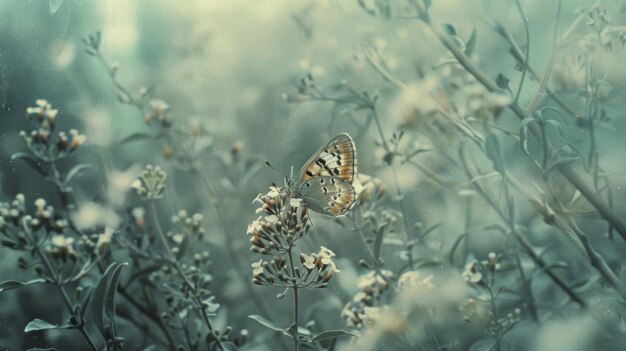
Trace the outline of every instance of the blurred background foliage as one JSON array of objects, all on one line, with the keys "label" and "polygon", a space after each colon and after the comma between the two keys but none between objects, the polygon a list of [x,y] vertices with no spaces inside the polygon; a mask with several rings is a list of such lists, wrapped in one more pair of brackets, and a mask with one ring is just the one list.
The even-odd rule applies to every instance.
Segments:
[{"label": "blurred background foliage", "polygon": [[[252,199],[298,167],[322,144],[340,132],[349,132],[356,142],[359,172],[375,177],[383,194],[372,206],[357,204],[353,215],[339,220],[312,214],[313,227],[300,244],[305,252],[318,252],[320,245],[332,249],[339,270],[327,288],[301,292],[302,323],[313,320],[317,331],[336,329],[352,330],[362,336],[313,345],[319,349],[370,350],[395,349],[618,350],[624,343],[624,241],[613,224],[556,170],[563,165],[570,167],[624,225],[626,210],[624,166],[624,55],[626,4],[621,1],[431,1],[366,0],[346,1],[206,1],[26,0],[0,2],[0,188],[3,202],[23,193],[31,212],[38,197],[56,208],[64,208],[55,188],[26,163],[10,158],[15,152],[29,152],[19,132],[30,128],[24,111],[43,98],[59,110],[57,130],[77,129],[88,138],[84,146],[57,165],[63,174],[79,163],[90,164],[71,184],[73,206],[66,210],[81,229],[114,227],[114,244],[102,262],[128,262],[128,252],[116,237],[124,235],[142,203],[129,187],[146,164],[160,165],[168,174],[164,199],[158,203],[159,220],[168,232],[173,226],[169,218],[182,210],[203,214],[205,234],[194,249],[210,252],[210,291],[220,306],[212,320],[218,329],[233,328],[228,340],[245,339],[245,350],[290,349],[290,340],[246,317],[257,314],[286,329],[293,321],[291,295],[277,301],[278,288],[253,286],[247,225],[257,217]],[[25,325],[37,318],[61,324],[69,316],[52,286],[47,284],[0,292],[0,348],[12,350],[51,346],[61,350],[86,348],[77,331],[54,330],[24,334]],[[144,330],[157,327],[121,318],[125,350],[171,348],[151,340]],[[488,92],[458,64],[438,35],[448,36],[502,92]],[[346,314],[350,302],[372,285],[384,285],[371,303],[370,326],[356,325]],[[18,267],[18,259],[28,254],[3,248],[0,255],[0,280],[29,281],[37,274]],[[535,125],[551,125],[540,130],[554,144],[569,143],[552,161],[541,159],[541,143],[532,138]],[[516,102],[529,109],[525,125],[506,107]],[[94,286],[103,272],[94,271],[81,280],[81,286]],[[102,37],[96,54],[82,41],[97,34]],[[142,318],[121,295],[116,308]],[[405,277],[416,296],[405,292],[399,278],[407,271],[420,274]],[[378,264],[369,256],[377,244],[382,246]],[[481,309],[483,299],[505,312]],[[419,15],[426,5],[431,26]],[[532,71],[523,67],[527,48]],[[146,213],[148,235],[155,223]],[[267,159],[279,171],[279,175],[264,164]],[[555,32],[563,41],[555,45]]]}]

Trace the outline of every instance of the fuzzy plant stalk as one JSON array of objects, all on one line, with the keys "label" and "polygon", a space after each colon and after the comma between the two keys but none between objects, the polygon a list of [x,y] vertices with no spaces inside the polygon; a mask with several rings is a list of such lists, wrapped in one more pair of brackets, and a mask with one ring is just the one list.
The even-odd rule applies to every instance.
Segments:
[{"label": "fuzzy plant stalk", "polygon": [[[165,233],[162,229],[156,207],[156,201],[164,195],[167,174],[158,166],[147,165],[140,176],[132,185],[139,195],[148,202],[149,211],[153,219],[157,235],[166,253],[167,259],[183,281],[187,289],[192,292],[196,306],[208,330],[209,334],[215,334],[215,330],[212,324],[207,310],[208,308],[199,297],[199,290],[195,283],[193,283],[183,268],[174,254]],[[220,350],[224,350],[224,347],[218,337],[212,339]]]}]

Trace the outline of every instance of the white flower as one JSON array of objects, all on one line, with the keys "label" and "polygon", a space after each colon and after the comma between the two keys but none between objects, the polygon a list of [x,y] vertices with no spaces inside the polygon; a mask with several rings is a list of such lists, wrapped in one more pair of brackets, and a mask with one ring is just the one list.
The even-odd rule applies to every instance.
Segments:
[{"label": "white flower", "polygon": [[290,198],[289,202],[290,206],[295,208],[299,207],[302,203],[302,199],[298,198]]},{"label": "white flower", "polygon": [[327,265],[329,265],[334,272],[340,272],[340,271],[336,266],[332,259],[335,255],[335,253],[329,249],[323,246],[321,246],[320,250],[317,256],[321,258],[321,260],[322,264]]},{"label": "white flower", "polygon": [[178,244],[182,243],[184,236],[182,234],[178,233],[174,235],[173,234],[172,239],[173,241]]},{"label": "white flower", "polygon": [[263,260],[262,259],[258,261],[251,264],[251,266],[253,269],[253,276],[255,276],[260,275],[264,273],[263,262]]},{"label": "white flower", "polygon": [[79,229],[89,228],[98,225],[102,225],[115,228],[119,223],[119,218],[115,211],[112,209],[93,202],[87,202],[80,205],[77,211],[73,215],[74,222]]},{"label": "white flower", "polygon": [[483,278],[483,276],[481,272],[477,270],[478,262],[476,261],[472,261],[467,264],[466,263],[465,269],[462,275],[466,282],[471,283],[479,283]]},{"label": "white flower", "polygon": [[75,239],[72,237],[67,237],[63,235],[54,235],[51,240],[51,243],[55,246],[59,248],[70,248],[73,243],[74,243]]},{"label": "white flower", "polygon": [[110,244],[114,233],[114,229],[109,227],[106,227],[104,233],[103,233],[98,236],[98,240],[96,244],[97,249],[100,254],[104,253],[104,251]]},{"label": "white flower", "polygon": [[307,255],[303,253],[302,252],[301,257],[303,260],[303,261],[302,265],[309,270],[311,270],[315,268],[315,258],[311,255]]},{"label": "white flower", "polygon": [[39,209],[43,209],[46,205],[46,200],[42,198],[37,198],[39,199],[35,200],[35,206]]},{"label": "white flower", "polygon": [[249,235],[256,235],[262,228],[261,222],[261,218],[259,216],[259,218],[250,223],[247,228],[247,232],[245,232]]},{"label": "white flower", "polygon": [[399,290],[410,289],[412,290],[418,288],[432,289],[434,286],[432,283],[433,276],[429,275],[423,278],[418,271],[407,271],[400,276],[398,280],[397,287]]},{"label": "white flower", "polygon": [[135,186],[141,187],[141,183],[137,178],[140,173],[140,168],[136,165],[123,171],[113,170],[107,173],[107,181],[108,185],[107,189],[110,202],[112,203],[114,207],[120,207],[124,205],[127,193],[131,188],[135,188]]},{"label": "white flower", "polygon": [[266,217],[265,216],[265,221],[270,224],[273,224],[278,222],[279,220],[278,216],[274,215],[270,215]]}]

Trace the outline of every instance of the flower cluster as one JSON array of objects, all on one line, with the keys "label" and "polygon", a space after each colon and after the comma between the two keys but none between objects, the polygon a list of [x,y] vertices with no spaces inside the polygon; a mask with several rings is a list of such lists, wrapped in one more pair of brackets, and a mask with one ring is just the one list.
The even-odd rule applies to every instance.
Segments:
[{"label": "flower cluster", "polygon": [[23,194],[18,194],[12,202],[0,203],[0,233],[2,236],[2,245],[12,248],[23,250],[36,244],[38,238],[34,236],[40,229],[44,229],[46,233],[54,232],[57,233],[62,233],[67,226],[67,221],[63,218],[56,215],[53,207],[48,205],[44,199],[40,198],[35,201],[35,212],[32,214],[26,214],[25,198]]},{"label": "flower cluster", "polygon": [[517,308],[503,315],[500,313],[496,314],[496,300],[497,296],[496,289],[496,273],[501,269],[500,258],[496,253],[490,252],[486,260],[479,261],[475,260],[470,261],[466,266],[462,275],[466,283],[477,292],[478,297],[468,297],[460,308],[462,314],[467,322],[473,323],[479,326],[491,336],[499,336],[504,334],[516,324],[521,319],[521,310]]},{"label": "flower cluster", "polygon": [[199,213],[197,213],[190,217],[185,210],[180,210],[178,214],[172,217],[172,222],[177,228],[176,232],[172,232],[168,233],[168,237],[169,237],[177,244],[181,244],[186,237],[190,235],[195,236],[198,240],[202,239],[206,232],[202,225],[203,215]]},{"label": "flower cluster", "polygon": [[252,264],[253,272],[253,284],[260,285],[286,287],[291,287],[324,288],[335,272],[339,272],[332,258],[335,254],[330,250],[322,246],[318,253],[307,254],[301,253],[300,258],[301,267],[295,267],[293,273],[289,269],[285,260],[281,257],[276,257],[269,262],[261,260]]},{"label": "flower cluster", "polygon": [[450,64],[448,65],[442,65],[438,73],[442,75],[442,82],[446,82],[442,86],[440,93],[447,98],[439,97],[440,108],[448,113],[456,110],[455,114],[463,118],[472,118],[482,120],[486,120],[493,117],[497,117],[506,106],[511,103],[512,99],[510,95],[499,92],[490,92],[460,65]]},{"label": "flower cluster", "polygon": [[361,206],[365,203],[374,203],[382,198],[386,194],[386,190],[382,183],[380,179],[362,173],[358,173],[355,178],[353,184],[352,184],[357,194],[357,201]]},{"label": "flower cluster", "polygon": [[287,252],[294,244],[298,240],[304,236],[310,228],[310,223],[307,208],[300,199],[289,199],[287,192],[283,189],[272,187],[268,193],[257,197],[255,200],[263,205],[256,211],[263,214],[248,226],[247,233],[252,244],[251,251],[262,254],[278,256]]},{"label": "flower cluster", "polygon": [[466,264],[464,272],[461,274],[466,282],[471,285],[476,285],[485,284],[484,278],[488,274],[492,274],[500,268],[497,255],[493,252],[488,254],[488,260],[479,261],[473,260]]},{"label": "flower cluster", "polygon": [[516,324],[521,320],[521,310],[517,308],[500,318],[494,318],[492,311],[490,311],[485,303],[474,298],[468,298],[461,307],[461,312],[465,321],[478,325],[490,335],[493,336],[502,335],[512,328]]},{"label": "flower cluster", "polygon": [[363,275],[358,278],[358,285],[359,291],[350,302],[346,305],[342,311],[342,317],[346,320],[348,325],[359,328],[366,326],[368,321],[372,319],[369,313],[373,311],[371,308],[376,306],[382,294],[390,288],[390,282],[396,276],[390,271],[384,269],[379,271],[371,271]]},{"label": "flower cluster", "polygon": [[[170,107],[165,101],[157,99],[153,99],[149,101],[148,106],[150,110],[145,114],[144,118],[144,122],[149,125],[154,121],[158,122],[160,126],[165,127],[171,126]],[[142,97],[146,95],[143,90],[139,93]]]},{"label": "flower cluster", "polygon": [[[324,288],[335,272],[339,272],[332,258],[336,255],[330,250],[322,246],[319,252],[310,254],[300,253],[299,262],[293,259],[292,252],[296,242],[306,234],[311,226],[306,205],[300,199],[290,198],[286,190],[282,188],[271,187],[268,193],[260,195],[254,200],[262,205],[256,212],[262,215],[250,224],[247,231],[252,244],[251,251],[265,255],[274,256],[270,261],[262,259],[252,264],[253,274],[253,283],[257,285],[274,286],[289,288]],[[285,294],[279,294],[280,298]]]},{"label": "flower cluster", "polygon": [[168,175],[158,166],[146,165],[139,178],[132,182],[132,186],[137,192],[137,194],[145,200],[154,200],[162,197],[165,190],[165,181]]},{"label": "flower cluster", "polygon": [[45,161],[52,162],[64,157],[73,152],[86,141],[86,136],[80,133],[75,129],[71,129],[68,133],[61,131],[55,134],[55,129],[57,122],[57,118],[58,110],[53,108],[46,100],[38,99],[36,102],[36,106],[27,108],[26,112],[29,119],[34,125],[33,129],[29,134],[25,131],[20,132],[30,150],[39,158]]},{"label": "flower cluster", "polygon": [[432,282],[434,275],[422,276],[419,271],[407,271],[400,276],[397,283],[396,288],[398,292],[403,292],[410,291],[418,289],[432,289],[434,286]]}]

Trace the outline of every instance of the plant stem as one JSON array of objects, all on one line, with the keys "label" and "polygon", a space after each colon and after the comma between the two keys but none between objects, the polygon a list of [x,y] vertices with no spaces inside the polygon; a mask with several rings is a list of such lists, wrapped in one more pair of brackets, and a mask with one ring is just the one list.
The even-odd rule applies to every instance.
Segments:
[{"label": "plant stem", "polygon": [[167,340],[168,345],[172,349],[176,348],[176,344],[172,335],[169,329],[165,325],[165,324],[158,314],[153,312],[153,311],[157,309],[151,309],[142,305],[131,296],[122,286],[118,286],[117,290],[125,299],[145,316],[154,322],[164,334]]},{"label": "plant stem", "polygon": [[[611,224],[624,240],[626,240],[626,225],[598,195],[594,190],[589,187],[571,167],[564,165],[556,168],[597,210],[604,219]],[[456,45],[446,33],[434,26],[427,16],[422,16],[422,19],[448,51],[456,58],[459,64],[490,92],[496,92],[500,91],[497,85],[482,71],[473,63],[467,57]],[[517,102],[513,101],[508,107],[518,118],[522,120],[531,116]],[[540,140],[540,132],[536,126],[532,123],[530,130],[535,137]]]},{"label": "plant stem", "polygon": [[[53,278],[55,286],[63,299],[66,306],[70,312],[70,314],[74,316],[74,310],[70,299],[62,285],[60,284],[58,275],[52,267],[45,254],[41,250],[40,246],[35,246],[34,250],[38,257],[40,258],[49,274]],[[78,324],[77,328],[81,333],[89,345],[92,350],[98,351],[98,348],[86,329],[83,320],[76,315]]]},{"label": "plant stem", "polygon": [[298,351],[299,349],[298,321],[299,319],[299,302],[298,287],[296,282],[295,273],[295,269],[293,261],[292,252],[292,248],[290,245],[288,252],[289,261],[291,270],[292,280],[293,285],[292,287],[294,294],[294,323],[295,327],[294,344],[294,351]]},{"label": "plant stem", "polygon": [[[195,286],[189,279],[183,270],[175,256],[174,256],[168,243],[157,216],[155,200],[149,200],[149,206],[157,232],[162,244],[166,250],[168,257],[171,261],[171,263],[189,288],[193,291],[197,290]],[[208,315],[199,298],[195,297],[195,301],[199,306],[200,313],[210,333],[214,330],[214,329]],[[224,349],[222,344],[218,337],[215,341],[219,349],[223,351]]]}]

